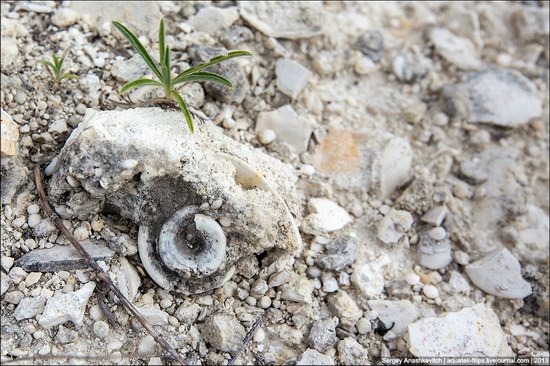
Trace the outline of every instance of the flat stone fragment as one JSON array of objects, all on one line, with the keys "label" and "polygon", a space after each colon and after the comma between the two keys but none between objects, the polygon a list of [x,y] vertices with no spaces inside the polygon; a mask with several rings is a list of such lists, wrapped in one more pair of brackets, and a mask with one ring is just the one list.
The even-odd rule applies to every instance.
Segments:
[{"label": "flat stone fragment", "polygon": [[444,206],[434,206],[421,217],[421,221],[437,227],[441,225],[447,213],[447,207],[443,205]]},{"label": "flat stone fragment", "polygon": [[276,68],[275,72],[277,77],[276,81],[278,89],[284,94],[295,100],[308,82],[312,75],[311,71],[295,61],[287,59],[279,59],[276,63]]},{"label": "flat stone fragment", "polygon": [[457,36],[447,29],[443,28],[433,28],[430,33],[430,39],[434,44],[437,52],[444,58],[451,63],[460,68],[466,70],[479,68],[482,64],[480,60],[477,56],[474,44],[469,39]]},{"label": "flat stone fragment", "polygon": [[407,211],[391,209],[378,224],[377,231],[377,237],[386,244],[394,244],[398,242],[412,226],[414,220],[411,214]]},{"label": "flat stone fragment", "polygon": [[540,117],[542,113],[542,102],[539,96],[535,84],[520,73],[514,70],[492,67],[480,72],[467,74],[464,82],[444,87],[442,93],[445,103],[446,113],[453,116],[459,115],[471,123],[488,123],[506,127],[516,127],[528,123],[531,119]]},{"label": "flat stone fragment", "polygon": [[11,157],[17,155],[17,148],[19,136],[19,126],[15,123],[10,115],[2,109],[0,123],[1,123],[0,130],[1,136],[0,147],[1,157]]},{"label": "flat stone fragment", "polygon": [[295,152],[299,154],[307,150],[311,134],[315,125],[312,121],[298,115],[290,105],[286,105],[269,112],[260,112],[256,123],[255,132],[258,133],[263,130],[271,130],[275,132],[277,141],[283,142],[289,144],[294,148]]},{"label": "flat stone fragment", "polygon": [[351,296],[347,292],[340,290],[335,293],[328,296],[327,301],[329,309],[331,313],[339,318],[342,325],[350,327],[354,326],[357,321],[361,318],[362,314],[361,310]]},{"label": "flat stone fragment", "polygon": [[[71,270],[88,268],[88,263],[81,256],[72,245],[57,245],[48,249],[36,249],[24,255],[16,261],[16,265],[22,267],[25,271],[40,272],[54,272],[62,270]],[[80,242],[94,260],[109,262],[113,257],[114,251],[105,246],[99,245],[88,240]]]},{"label": "flat stone fragment", "polygon": [[475,285],[484,291],[492,295],[505,298],[522,299],[528,296],[533,292],[530,284],[524,280],[521,274],[521,267],[519,262],[506,247],[491,252],[481,259],[466,266],[466,272]]},{"label": "flat stone fragment", "polygon": [[458,312],[453,312],[439,318],[425,318],[408,326],[410,352],[417,357],[428,357],[445,356],[449,357],[472,356],[480,356],[493,357],[510,355],[511,350],[506,341],[506,335],[501,328],[498,317],[487,304],[478,304],[470,308],[466,308]]},{"label": "flat stone fragment", "polygon": [[307,2],[303,1],[289,2],[249,1],[241,1],[239,5],[240,14],[248,23],[265,34],[271,37],[293,39],[308,38],[319,35],[323,33],[323,26],[326,19],[321,2]]},{"label": "flat stone fragment", "polygon": [[224,352],[234,353],[238,351],[246,335],[245,329],[237,319],[233,315],[221,313],[209,317],[203,324],[199,325],[199,329],[205,341],[209,343],[214,349]]},{"label": "flat stone fragment", "polygon": [[390,256],[384,255],[369,263],[355,266],[353,274],[351,276],[351,280],[353,284],[359,291],[362,295],[368,298],[380,295],[384,290],[384,273],[383,267],[391,262]]},{"label": "flat stone fragment", "polygon": [[308,279],[302,276],[294,275],[290,282],[282,286],[282,294],[281,299],[301,303],[312,304],[312,297],[314,288],[312,282]]},{"label": "flat stone fragment", "polygon": [[325,355],[321,353],[316,350],[308,348],[300,357],[296,364],[301,365],[334,365],[334,362],[331,356]]},{"label": "flat stone fragment", "polygon": [[163,310],[152,307],[142,307],[138,309],[145,319],[152,325],[168,325],[169,321],[169,314]]},{"label": "flat stone fragment", "polygon": [[19,320],[29,319],[34,317],[39,314],[42,314],[46,300],[42,297],[39,296],[38,298],[27,297],[20,300],[18,305],[14,312],[14,316],[16,320],[21,321]]},{"label": "flat stone fragment", "polygon": [[352,337],[347,337],[342,340],[338,343],[337,350],[338,355],[337,358],[340,364],[345,365],[365,365],[369,364],[368,351]]},{"label": "flat stone fragment", "polygon": [[82,322],[87,302],[92,295],[96,285],[95,282],[88,282],[77,291],[59,295],[48,299],[43,314],[39,321],[39,323],[42,327],[47,328],[64,323],[71,320],[77,326],[82,324]]},{"label": "flat stone fragment", "polygon": [[357,253],[357,240],[356,236],[349,235],[338,239],[331,242],[326,245],[325,254],[318,256],[317,262],[322,268],[335,271],[340,271],[346,266],[351,264],[355,261]]},{"label": "flat stone fragment", "polygon": [[309,202],[313,212],[306,217],[302,225],[302,231],[313,234],[318,233],[329,233],[341,229],[353,220],[346,210],[341,207],[334,202],[324,198],[312,198]]},{"label": "flat stone fragment", "polygon": [[393,326],[391,330],[395,335],[400,336],[405,333],[409,324],[418,318],[418,313],[414,305],[408,300],[393,301],[379,300],[368,300],[368,304],[371,310],[376,311],[380,320],[388,327]]},{"label": "flat stone fragment", "polygon": [[320,352],[325,352],[331,347],[335,345],[337,341],[336,332],[336,322],[332,319],[322,319],[314,322],[311,328],[309,336],[309,345],[313,348]]}]

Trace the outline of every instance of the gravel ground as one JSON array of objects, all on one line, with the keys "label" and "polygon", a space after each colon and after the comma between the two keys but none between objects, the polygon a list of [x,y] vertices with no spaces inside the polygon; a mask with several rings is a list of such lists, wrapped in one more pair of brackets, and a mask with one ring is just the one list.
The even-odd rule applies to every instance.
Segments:
[{"label": "gravel ground", "polygon": [[[235,49],[250,50],[254,56],[236,59],[219,70],[235,83],[231,92],[208,84],[189,83],[181,92],[190,106],[232,139],[283,162],[294,173],[300,205],[296,219],[303,246],[291,253],[251,256],[223,286],[196,296],[161,289],[148,275],[137,254],[138,224],[105,209],[85,218],[60,214],[76,239],[86,241],[101,264],[160,333],[191,364],[227,364],[233,356],[236,364],[380,364],[383,357],[460,356],[549,357],[549,60],[549,2],[310,2],[121,2],[1,2],[2,207],[1,226],[1,361],[28,356],[110,356],[109,364],[161,364],[167,361],[154,341],[111,294],[104,295],[91,270],[76,266],[77,258],[70,259],[69,243],[41,210],[31,172],[37,164],[49,165],[79,123],[94,111],[122,110],[117,90],[125,83],[150,72],[109,21],[116,18],[129,26],[156,56],[158,19],[165,18],[168,45],[172,46],[174,72],[181,72],[213,52]],[[79,76],[56,85],[39,60],[71,47],[63,69]],[[35,364],[97,364],[97,360],[39,359]],[[135,102],[157,96],[152,90],[135,90],[130,96]],[[242,352],[240,346],[259,317],[263,320]],[[82,183],[67,175],[68,185],[79,188]],[[102,309],[103,298],[113,317]]]}]

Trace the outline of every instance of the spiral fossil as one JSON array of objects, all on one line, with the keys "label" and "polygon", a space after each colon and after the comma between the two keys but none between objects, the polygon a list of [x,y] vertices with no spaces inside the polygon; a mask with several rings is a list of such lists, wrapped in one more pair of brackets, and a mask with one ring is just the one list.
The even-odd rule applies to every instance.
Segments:
[{"label": "spiral fossil", "polygon": [[98,112],[87,116],[70,137],[57,159],[49,186],[49,193],[56,203],[56,209],[69,217],[86,219],[100,212],[110,212],[129,219],[138,225],[138,248],[140,259],[146,271],[158,285],[166,289],[188,294],[200,293],[219,287],[235,273],[240,262],[251,256],[275,249],[293,251],[301,246],[301,238],[295,221],[298,216],[299,201],[295,193],[293,173],[286,165],[262,153],[249,148],[223,135],[217,127],[205,124],[196,135],[186,134],[178,114],[154,108],[119,111]]}]

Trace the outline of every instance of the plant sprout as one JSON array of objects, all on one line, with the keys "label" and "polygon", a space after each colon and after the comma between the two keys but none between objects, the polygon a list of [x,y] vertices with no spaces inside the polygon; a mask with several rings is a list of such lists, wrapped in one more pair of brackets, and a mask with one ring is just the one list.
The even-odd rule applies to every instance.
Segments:
[{"label": "plant sprout", "polygon": [[227,79],[219,74],[202,71],[211,66],[236,57],[252,55],[247,51],[231,51],[226,55],[220,55],[215,57],[204,63],[191,67],[172,78],[170,58],[170,49],[165,43],[165,32],[163,19],[161,19],[159,30],[159,64],[154,60],[147,51],[135,35],[119,22],[113,20],[113,25],[122,33],[156,76],[158,80],[144,78],[131,81],[122,86],[120,92],[123,94],[133,89],[145,86],[153,86],[163,88],[166,98],[177,102],[183,114],[191,133],[194,133],[194,127],[191,114],[185,102],[175,87],[179,84],[184,84],[197,81],[212,81],[232,88],[231,82]]},{"label": "plant sprout", "polygon": [[69,50],[69,48],[63,52],[62,57],[59,57],[54,53],[51,54],[52,61],[44,60],[40,60],[36,62],[46,65],[46,69],[52,78],[56,83],[59,86],[64,79],[71,79],[78,78],[78,76],[74,74],[66,73],[62,73],[62,67],[66,56]]}]

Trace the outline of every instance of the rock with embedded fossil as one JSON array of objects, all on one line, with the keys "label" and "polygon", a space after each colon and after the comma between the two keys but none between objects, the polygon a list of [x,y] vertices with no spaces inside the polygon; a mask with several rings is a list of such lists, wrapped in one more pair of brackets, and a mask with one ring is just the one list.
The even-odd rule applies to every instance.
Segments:
[{"label": "rock with embedded fossil", "polygon": [[100,212],[115,213],[139,225],[138,242],[140,258],[147,272],[156,283],[166,289],[186,293],[199,293],[218,287],[231,277],[240,259],[277,248],[292,251],[302,246],[295,219],[298,215],[299,199],[294,188],[295,178],[290,168],[279,161],[243,145],[223,135],[218,127],[208,124],[200,125],[194,135],[189,134],[180,112],[165,112],[158,108],[138,109],[122,111],[93,112],[87,115],[67,141],[53,166],[48,191],[57,212],[64,218],[86,219]]}]

